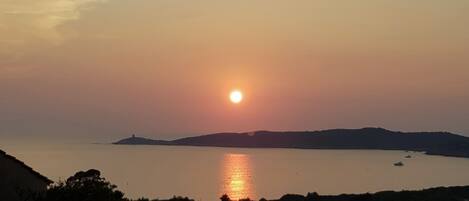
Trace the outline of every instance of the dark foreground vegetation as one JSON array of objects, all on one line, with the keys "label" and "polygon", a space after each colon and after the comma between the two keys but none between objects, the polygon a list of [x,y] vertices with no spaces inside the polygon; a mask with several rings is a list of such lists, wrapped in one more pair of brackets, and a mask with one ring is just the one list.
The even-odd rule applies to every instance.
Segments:
[{"label": "dark foreground vegetation", "polygon": [[[168,199],[153,199],[141,198],[136,200],[132,200],[124,197],[124,193],[118,190],[116,186],[110,183],[103,178],[98,170],[91,169],[85,172],[81,171],[70,177],[66,181],[62,181],[52,185],[48,189],[43,195],[37,195],[33,198],[25,199],[25,201],[195,201],[186,197],[175,197]],[[460,187],[440,187],[417,191],[402,191],[398,192],[390,191],[386,191],[374,193],[358,194],[326,195],[320,195],[316,193],[309,193],[305,196],[301,195],[289,194],[283,196],[279,199],[275,199],[271,201],[469,201],[469,186],[462,186]],[[220,196],[220,201],[236,201],[230,199],[227,195]],[[252,201],[250,198],[246,198],[238,201]],[[267,199],[262,198],[258,201],[267,201]]]},{"label": "dark foreground vegetation", "polygon": [[[50,186],[46,192],[41,195],[35,195],[34,198],[24,200],[39,201],[133,201],[133,200],[124,197],[124,193],[118,190],[117,191],[117,186],[112,184],[102,177],[100,171],[93,169],[86,171],[81,171],[70,177],[65,181],[61,181]],[[195,201],[186,197],[178,197],[174,197],[169,199],[154,199],[151,201]],[[134,201],[150,201],[149,199],[141,198]]]}]

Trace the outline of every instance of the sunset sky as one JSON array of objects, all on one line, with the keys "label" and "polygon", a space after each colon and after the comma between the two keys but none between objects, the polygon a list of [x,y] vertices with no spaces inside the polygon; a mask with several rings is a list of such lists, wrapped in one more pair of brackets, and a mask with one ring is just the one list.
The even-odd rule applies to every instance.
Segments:
[{"label": "sunset sky", "polygon": [[[143,136],[166,139],[215,132],[265,130],[312,130],[334,128],[356,128],[374,126],[406,131],[448,131],[469,135],[469,0],[428,0],[424,1],[394,0],[365,0],[357,1],[335,0],[202,0],[192,1],[170,0],[0,0],[0,137],[34,136],[85,137],[92,139],[115,139],[135,133]],[[239,104],[230,103],[229,94],[234,88],[242,91],[245,99]]]}]

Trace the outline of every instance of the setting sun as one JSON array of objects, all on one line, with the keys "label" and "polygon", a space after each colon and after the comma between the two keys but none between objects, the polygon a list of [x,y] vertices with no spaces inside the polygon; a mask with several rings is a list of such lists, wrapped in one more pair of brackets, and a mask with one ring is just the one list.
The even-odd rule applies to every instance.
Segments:
[{"label": "setting sun", "polygon": [[469,201],[469,13],[469,0],[362,0],[358,1],[310,0],[204,0],[198,1],[150,0],[0,0],[0,201],[152,201],[328,201],[375,200],[414,201]]},{"label": "setting sun", "polygon": [[236,104],[240,103],[243,99],[243,95],[241,91],[237,90],[233,90],[230,94],[230,100],[231,102]]}]

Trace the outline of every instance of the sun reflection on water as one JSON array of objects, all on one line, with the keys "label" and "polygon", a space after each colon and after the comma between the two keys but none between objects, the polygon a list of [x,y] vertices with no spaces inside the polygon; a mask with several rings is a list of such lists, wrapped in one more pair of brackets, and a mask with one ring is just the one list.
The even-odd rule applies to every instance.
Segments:
[{"label": "sun reflection on water", "polygon": [[233,200],[237,200],[249,197],[249,198],[253,198],[253,193],[251,177],[251,169],[248,156],[243,154],[225,154],[223,162],[223,169],[224,183],[222,189],[222,194],[226,194]]}]

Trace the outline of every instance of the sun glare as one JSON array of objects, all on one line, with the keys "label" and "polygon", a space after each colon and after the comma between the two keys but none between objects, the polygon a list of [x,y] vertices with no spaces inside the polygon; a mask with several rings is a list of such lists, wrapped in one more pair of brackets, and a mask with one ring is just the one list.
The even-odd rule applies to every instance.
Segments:
[{"label": "sun glare", "polygon": [[243,99],[243,95],[241,91],[237,90],[233,90],[230,94],[230,100],[231,102],[236,104],[240,103]]}]

